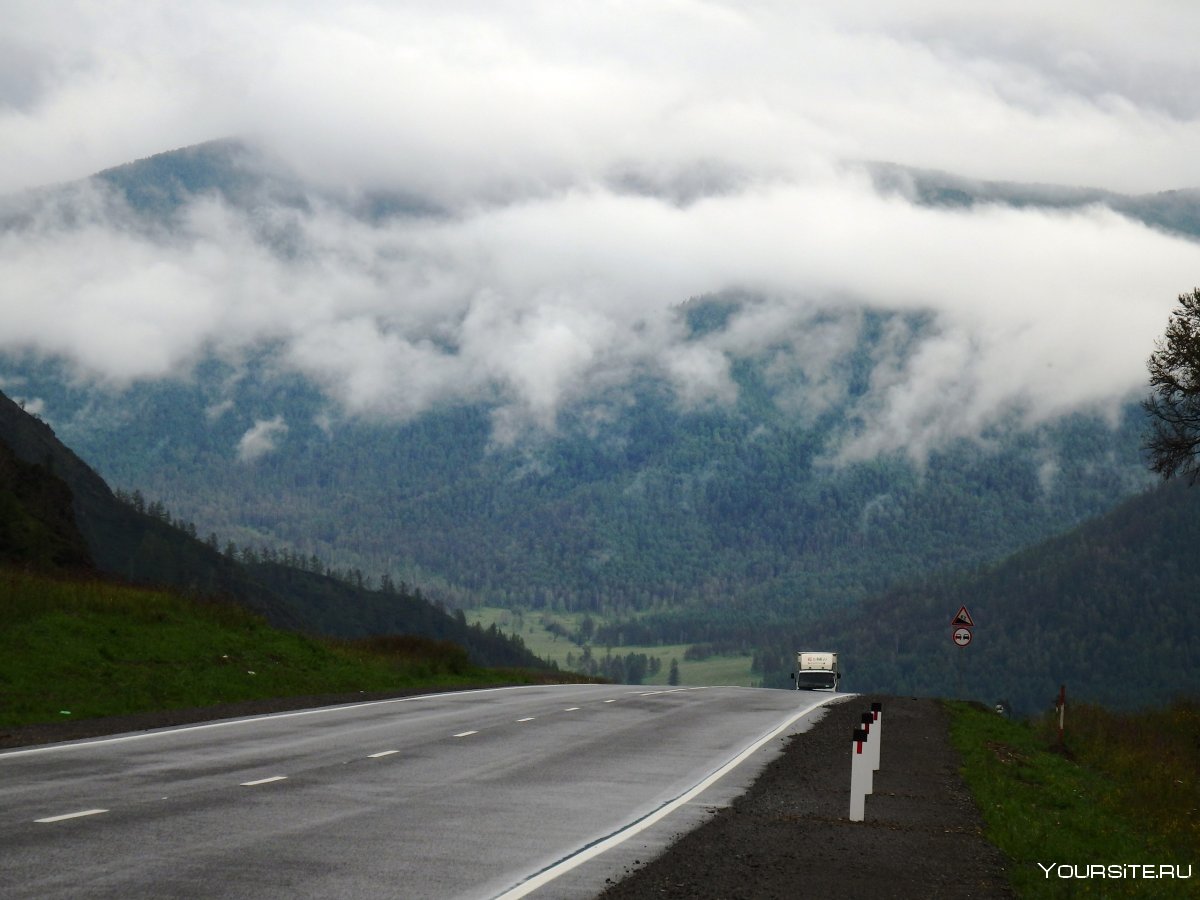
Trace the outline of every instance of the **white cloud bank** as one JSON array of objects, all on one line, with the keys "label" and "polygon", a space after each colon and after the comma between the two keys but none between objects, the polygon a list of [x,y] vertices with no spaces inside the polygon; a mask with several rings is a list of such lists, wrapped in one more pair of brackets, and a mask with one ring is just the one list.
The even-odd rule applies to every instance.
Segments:
[{"label": "white cloud bank", "polygon": [[[451,398],[491,396],[505,409],[504,427],[552,426],[561,405],[649,369],[671,380],[684,404],[729,399],[728,354],[789,346],[812,387],[797,409],[837,394],[831,370],[860,309],[931,312],[933,331],[911,354],[878,359],[853,454],[904,446],[917,453],[948,436],[972,435],[1014,410],[1033,422],[1079,408],[1108,409],[1143,389],[1145,360],[1177,294],[1200,282],[1200,246],[1095,207],[1063,213],[985,206],[967,210],[929,209],[877,192],[853,161],[879,159],[982,177],[1152,190],[1200,183],[1200,103],[1192,91],[1200,65],[1187,43],[1200,21],[1191,4],[1008,4],[987,15],[949,3],[819,5],[766,2],[328,4],[208,1],[184,5],[0,3],[0,191],[55,181],[222,134],[250,135],[275,163],[314,183],[351,192],[396,189],[441,207],[446,214],[368,225],[314,199],[309,210],[233,210],[210,198],[192,205],[179,232],[147,235],[101,198],[70,228],[48,219],[0,235],[0,349],[31,349],[72,359],[83,376],[119,384],[180,373],[209,351],[227,355],[271,343],[281,363],[313,378],[350,413],[405,418]],[[704,342],[686,342],[673,308],[689,297],[728,289],[765,297]],[[294,235],[299,253],[283,258],[259,239],[265,223]]]}]

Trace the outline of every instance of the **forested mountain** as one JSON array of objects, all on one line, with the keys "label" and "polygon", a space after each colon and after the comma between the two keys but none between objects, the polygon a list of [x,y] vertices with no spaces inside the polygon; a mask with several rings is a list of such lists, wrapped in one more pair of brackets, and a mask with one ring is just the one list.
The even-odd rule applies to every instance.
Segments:
[{"label": "forested mountain", "polygon": [[[669,621],[673,639],[705,640],[720,634],[853,601],[907,576],[994,560],[1094,515],[1149,481],[1137,455],[1141,420],[1133,409],[1117,427],[1081,415],[1030,431],[998,431],[986,449],[966,440],[930,455],[923,467],[900,455],[838,466],[824,460],[837,421],[834,413],[812,422],[794,421],[777,408],[755,362],[744,363],[740,399],[734,408],[681,412],[649,381],[615,421],[596,423],[581,413],[563,418],[558,433],[510,447],[494,446],[487,407],[447,408],[402,425],[348,422],[329,432],[318,425],[321,397],[300,381],[258,381],[243,375],[236,405],[218,416],[208,415],[231,373],[214,362],[192,382],[145,385],[114,396],[39,377],[38,392],[58,429],[118,485],[139,489],[208,534],[252,548],[272,547],[415,583],[456,605],[495,604],[636,614],[641,622]],[[270,413],[290,423],[277,451],[250,461],[238,458],[239,439]]]},{"label": "forested mountain", "polygon": [[93,570],[131,583],[173,587],[199,597],[211,596],[232,600],[264,615],[275,626],[318,634],[349,637],[386,634],[412,634],[453,641],[466,648],[478,665],[544,666],[519,640],[469,626],[405,587],[387,583],[378,591],[367,590],[322,573],[280,563],[277,558],[238,560],[195,538],[193,527],[172,523],[168,514],[156,506],[150,512],[116,497],[102,479],[57,439],[52,430],[0,393],[0,562],[49,571],[87,572]]},{"label": "forested mountain", "polygon": [[[1074,699],[1128,709],[1200,693],[1200,488],[1176,480],[1139,495],[1069,533],[1020,552],[999,565],[971,574],[931,579],[880,594],[855,609],[835,612],[809,629],[790,634],[764,653],[769,683],[786,686],[789,655],[795,643],[840,649],[847,673],[846,689],[1007,700],[1024,713],[1048,708],[1062,683]],[[951,641],[951,620],[964,604],[975,622],[972,643],[962,649]]]},{"label": "forested mountain", "polygon": [[[674,369],[637,362],[566,397],[543,422],[512,421],[505,388],[491,383],[444,398],[426,385],[424,368],[451,366],[463,334],[416,323],[421,339],[396,356],[403,374],[379,411],[362,398],[395,374],[381,369],[321,382],[324,344],[364,337],[362,354],[401,344],[368,316],[284,349],[288,325],[230,349],[215,337],[198,355],[157,377],[91,380],[60,355],[12,352],[0,360],[0,383],[27,401],[111,483],[153,499],[216,544],[271,551],[413,585],[451,605],[514,605],[602,612],[605,641],[731,641],[748,650],[773,629],[802,627],[824,614],[927,574],[988,564],[1097,515],[1150,484],[1139,453],[1142,425],[1136,405],[1029,417],[1017,402],[990,423],[958,431],[951,423],[972,411],[952,385],[921,409],[923,433],[861,443],[883,394],[942,327],[929,313],[844,305],[776,325],[769,299],[750,288],[678,300],[671,321],[673,366],[716,372],[714,389],[694,397],[667,376]],[[419,198],[382,193],[350,195],[301,183],[231,140],[165,154],[102,173],[88,183],[12,197],[0,206],[0,228],[85,230],[92,217],[118,223],[120,234],[145,233],[166,258],[188,240],[189,265],[232,264],[209,245],[232,234],[247,260],[244,328],[255,329],[255,260],[306,261],[308,276],[334,263],[310,246],[318,226],[341,227],[365,243],[381,241],[376,224],[447,220],[453,215]],[[878,165],[871,170],[881,190],[901,192],[923,205],[1002,204],[1059,208],[1099,204],[1179,234],[1195,236],[1197,203],[1190,193],[1138,197],[964,180]],[[388,246],[367,261],[364,278],[384,280],[390,255],[418,251]],[[196,299],[162,298],[162,317],[192,315]],[[156,354],[154,331],[130,353]],[[337,282],[351,297],[362,285]],[[289,290],[308,290],[300,274]],[[437,374],[437,391],[454,380]]]}]

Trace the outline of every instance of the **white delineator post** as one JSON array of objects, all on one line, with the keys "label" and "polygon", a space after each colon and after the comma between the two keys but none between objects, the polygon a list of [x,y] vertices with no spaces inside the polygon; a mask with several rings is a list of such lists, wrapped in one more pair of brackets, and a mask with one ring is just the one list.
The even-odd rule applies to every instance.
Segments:
[{"label": "white delineator post", "polygon": [[881,702],[872,702],[871,706],[871,710],[874,720],[872,729],[870,735],[870,746],[872,750],[873,758],[873,770],[878,771],[880,767],[880,763],[882,728],[882,706]]},{"label": "white delineator post", "polygon": [[874,718],[872,712],[863,712],[861,716],[860,729],[867,733],[867,743],[864,751],[866,772],[866,794],[873,794],[873,777],[876,767],[875,763],[876,749],[876,737],[873,727]]},{"label": "white delineator post", "polygon": [[871,771],[869,761],[868,752],[865,748],[868,742],[868,734],[863,730],[856,727],[852,736],[850,801],[849,816],[850,821],[860,822],[864,820],[865,808],[865,799],[867,792],[867,780]]}]

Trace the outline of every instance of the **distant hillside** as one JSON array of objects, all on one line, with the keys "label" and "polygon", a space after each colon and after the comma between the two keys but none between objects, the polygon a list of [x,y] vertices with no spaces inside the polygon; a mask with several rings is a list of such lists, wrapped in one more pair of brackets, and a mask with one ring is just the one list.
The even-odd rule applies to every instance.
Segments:
[{"label": "distant hillside", "polygon": [[[8,453],[0,451],[0,508],[7,555],[15,562],[47,560],[59,567],[84,566],[89,556],[100,572],[137,584],[174,587],[197,596],[225,597],[261,614],[278,627],[343,637],[388,634],[413,634],[452,641],[468,649],[474,662],[481,665],[538,666],[546,664],[527,651],[519,640],[469,626],[415,594],[401,589],[369,591],[321,574],[261,561],[245,566],[166,520],[163,514],[149,514],[119,500],[100,477],[57,439],[52,430],[0,393],[0,444]],[[19,500],[34,494],[49,500],[35,504]],[[5,476],[12,486],[5,491]]]},{"label": "distant hillside", "polygon": [[[771,307],[764,295],[730,291],[678,300],[671,323],[674,349],[716,362],[731,382],[728,402],[684,402],[664,374],[649,365],[612,387],[604,379],[557,410],[551,428],[523,428],[498,441],[506,388],[494,384],[469,397],[434,403],[412,418],[358,415],[296,369],[271,339],[223,356],[216,349],[179,377],[139,380],[120,390],[83,382],[62,360],[16,354],[0,358],[0,381],[36,403],[65,440],[114,485],[143,492],[224,545],[271,549],[413,584],[451,607],[488,605],[596,612],[618,624],[609,635],[617,644],[638,630],[645,640],[734,640],[749,651],[759,636],[933,572],[991,563],[1097,515],[1150,483],[1139,453],[1140,411],[1083,412],[1028,424],[1018,408],[973,439],[935,440],[915,453],[891,444],[868,458],[838,456],[865,428],[882,385],[912,364],[939,327],[931,314],[842,307],[773,329],[760,341],[738,337]],[[322,208],[369,234],[377,222],[440,215],[413,197],[336,195],[275,170],[238,141],[220,141],[158,155],[97,174],[79,194],[120,208],[120,227],[185,238],[188,209],[218,200],[241,218],[245,248],[284,263],[322,255],[298,225]],[[1103,204],[1158,227],[1196,236],[1200,196],[1187,193],[1125,197],[1104,192],[979,182],[891,167],[874,168],[879,184],[928,205],[993,203],[1056,208]],[[0,228],[20,229],[37,210],[73,228],[71,191],[14,197],[0,205]],[[416,361],[394,388],[399,409],[425,380]],[[417,342],[438,348],[433,359],[453,359],[453,341],[436,328]],[[117,572],[138,549],[120,545],[101,565]],[[946,418],[969,416],[960,397],[947,385]],[[220,583],[220,562],[179,565]]]},{"label": "distant hillside", "polygon": [[[1028,430],[998,428],[986,447],[964,440],[934,451],[922,467],[901,454],[839,465],[829,463],[845,409],[836,406],[815,419],[791,414],[779,402],[788,387],[770,384],[769,360],[746,359],[736,369],[741,395],[730,408],[679,409],[661,385],[647,378],[603,417],[586,408],[564,410],[556,432],[502,447],[493,442],[491,412],[485,405],[449,406],[402,424],[353,420],[322,427],[324,401],[310,384],[267,374],[253,362],[237,371],[212,360],[190,381],[141,384],[117,394],[73,386],[49,365],[24,365],[25,389],[42,399],[56,428],[115,484],[141,490],[207,534],[250,548],[271,547],[415,584],[453,606],[491,605],[591,611],[648,621],[671,618],[672,640],[713,640],[710,630],[792,621],[830,604],[848,604],[905,577],[993,561],[1096,515],[1150,481],[1139,457],[1140,416],[1134,407],[1116,426],[1082,414]],[[239,442],[256,424],[277,416],[288,426],[274,450],[250,461],[238,457]],[[719,327],[700,316],[713,305],[688,307],[698,328]],[[858,352],[864,362],[877,350],[868,332]]]},{"label": "distant hillside", "polygon": [[[792,643],[841,650],[847,689],[1008,700],[1021,712],[1046,709],[1064,682],[1071,697],[1119,708],[1134,708],[1200,692],[1200,490],[1174,481],[1130,499],[1106,515],[973,575],[891,591],[792,636]],[[972,644],[962,649],[951,642],[951,618],[965,604],[976,623]],[[788,646],[777,645],[773,683],[786,684],[785,661]]]}]

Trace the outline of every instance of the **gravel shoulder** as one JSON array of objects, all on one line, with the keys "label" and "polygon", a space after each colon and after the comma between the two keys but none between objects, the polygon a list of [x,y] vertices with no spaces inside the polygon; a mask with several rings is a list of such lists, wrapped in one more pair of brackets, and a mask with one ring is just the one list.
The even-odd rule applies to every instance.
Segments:
[{"label": "gravel shoulder", "polygon": [[[780,757],[769,763],[749,790],[698,828],[682,836],[659,857],[634,870],[602,895],[603,900],[640,900],[647,897],[736,900],[849,896],[903,898],[1011,898],[1003,855],[984,839],[982,819],[958,772],[961,760],[949,741],[947,712],[934,700],[859,696],[830,706],[825,716],[810,730],[792,737]],[[874,779],[874,793],[867,797],[865,822],[849,822],[850,733],[873,699],[883,703],[885,723],[880,768]]]}]

